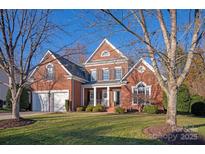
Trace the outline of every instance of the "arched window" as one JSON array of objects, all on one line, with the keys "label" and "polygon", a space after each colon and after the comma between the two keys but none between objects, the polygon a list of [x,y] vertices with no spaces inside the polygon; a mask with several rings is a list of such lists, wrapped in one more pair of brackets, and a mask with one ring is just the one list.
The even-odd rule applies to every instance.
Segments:
[{"label": "arched window", "polygon": [[144,82],[139,82],[137,85],[132,87],[133,97],[133,103],[136,104],[140,104],[149,103],[149,98],[151,95],[151,86],[147,86]]},{"label": "arched window", "polygon": [[49,63],[46,67],[46,76],[47,80],[53,80],[54,78],[54,68],[53,64],[51,64]]},{"label": "arched window", "polygon": [[106,50],[105,50],[101,53],[101,57],[106,57],[110,56],[110,52]]}]

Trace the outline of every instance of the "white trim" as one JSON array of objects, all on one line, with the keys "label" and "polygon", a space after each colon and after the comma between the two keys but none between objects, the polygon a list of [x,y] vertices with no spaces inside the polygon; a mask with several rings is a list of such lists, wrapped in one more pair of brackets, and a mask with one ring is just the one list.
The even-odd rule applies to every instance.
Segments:
[{"label": "white trim", "polygon": [[[97,81],[97,75],[98,77],[97,70],[95,69],[91,69],[90,72],[91,70],[90,74],[90,78],[91,76],[90,81]],[[95,70],[95,79],[93,79],[93,75],[92,74]]]},{"label": "white trim", "polygon": [[110,88],[111,87],[107,86],[107,105],[109,108],[110,100]]},{"label": "white trim", "polygon": [[106,89],[107,86],[112,87],[121,87],[122,84],[121,83],[117,84],[116,83],[112,84],[113,83],[105,84],[107,83],[104,83],[100,84],[90,84],[82,85],[82,87],[87,88],[95,88],[93,87],[100,88],[104,88],[105,87]]},{"label": "white trim", "polygon": [[[125,79],[125,77],[126,79],[128,75],[135,69],[137,65],[141,63],[141,62],[154,73],[155,73],[153,66],[151,65],[142,58],[140,58],[140,60],[126,73],[128,74],[125,74],[121,81]],[[167,79],[162,75],[162,77],[165,81]]]},{"label": "white trim", "polygon": [[[110,81],[110,70],[107,68],[102,68],[103,72],[102,70],[103,73],[102,74],[103,81]],[[104,79],[104,72],[107,71],[108,71],[108,79]]]},{"label": "white trim", "polygon": [[139,84],[143,84],[144,86],[148,86],[147,85],[145,82],[141,81],[139,82],[135,85],[136,88]]},{"label": "white trim", "polygon": [[39,90],[35,91],[32,91],[32,93],[49,93],[47,92],[56,93],[54,92],[58,93],[62,93],[69,92],[69,90],[43,90],[41,91]]},{"label": "white trim", "polygon": [[97,92],[96,87],[92,88],[94,89],[94,106],[96,106],[97,102]]},{"label": "white trim", "polygon": [[95,69],[90,69],[90,71],[96,71],[96,67]]},{"label": "white trim", "polygon": [[112,46],[110,47],[114,49],[113,50],[117,51],[122,57],[128,60],[128,58],[121,52],[113,45],[105,38],[100,44],[97,48],[86,61],[85,63],[86,65],[89,61],[94,55],[98,50],[105,42],[109,45]]},{"label": "white trim", "polygon": [[120,66],[115,66],[115,69],[122,69],[122,67]]},{"label": "white trim", "polygon": [[[137,88],[139,84],[143,84],[145,87],[145,96],[146,94],[146,88],[149,88],[149,96],[151,96],[151,91],[152,85],[147,85],[145,82],[141,81],[139,82],[134,86],[130,87],[132,88],[132,96],[134,94],[134,88]],[[135,105],[139,103],[134,103],[134,98],[132,97],[132,105]],[[138,91],[137,92],[138,94]]]},{"label": "white trim", "polygon": [[109,68],[102,68],[102,70],[109,70]]},{"label": "white trim", "polygon": [[127,60],[114,60],[104,61],[100,60],[102,61],[98,61],[87,63],[86,65],[84,62],[84,65],[85,67],[94,66],[108,65],[113,64],[120,64],[127,63]]},{"label": "white trim", "polygon": [[81,82],[86,83],[84,82],[89,82],[87,80],[83,79],[73,75],[73,76],[66,78],[68,79],[72,80],[71,79]]},{"label": "white trim", "polygon": [[[115,80],[121,80],[123,75],[122,71],[122,67],[115,67]],[[120,79],[116,79],[116,70],[121,70],[121,75]]]},{"label": "white trim", "polygon": [[[109,57],[110,56],[110,52],[106,50],[104,50],[103,52],[102,50],[101,57]],[[102,55],[104,54],[109,54],[107,55]]]}]

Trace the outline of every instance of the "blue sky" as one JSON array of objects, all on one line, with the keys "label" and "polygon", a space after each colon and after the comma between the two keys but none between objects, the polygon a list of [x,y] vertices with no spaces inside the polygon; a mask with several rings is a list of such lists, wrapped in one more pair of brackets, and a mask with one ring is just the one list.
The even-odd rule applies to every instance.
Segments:
[{"label": "blue sky", "polygon": [[[55,52],[65,45],[73,45],[77,43],[77,42],[81,44],[86,45],[87,51],[86,50],[87,57],[92,54],[92,53],[98,46],[103,39],[106,38],[118,48],[126,55],[131,55],[131,57],[135,57],[139,58],[136,53],[138,53],[138,50],[146,47],[141,43],[136,43],[132,46],[128,45],[132,42],[136,41],[136,38],[129,33],[125,32],[120,26],[114,25],[108,25],[105,19],[105,17],[100,10],[53,10],[52,17],[51,15],[51,20],[57,24],[63,26],[64,31],[60,31],[55,34],[51,39],[50,43],[44,45],[42,51],[46,52],[45,51],[49,49]],[[177,15],[177,20],[178,24],[183,24],[189,20],[189,15],[187,10],[180,10]],[[147,18],[148,24],[148,28],[152,31],[160,31],[158,22],[151,17]],[[163,48],[164,44],[160,33],[157,38],[153,38],[153,41],[158,41],[159,48]],[[141,34],[141,29],[137,23],[131,21],[132,28],[137,32]],[[165,20],[169,21],[168,15],[168,11],[164,10]],[[115,14],[120,17],[122,11],[114,10]],[[96,20],[96,16],[100,17],[100,19]],[[179,31],[178,35],[180,36],[181,34]],[[97,23],[98,24],[92,24]],[[38,55],[41,56],[43,55]]]}]

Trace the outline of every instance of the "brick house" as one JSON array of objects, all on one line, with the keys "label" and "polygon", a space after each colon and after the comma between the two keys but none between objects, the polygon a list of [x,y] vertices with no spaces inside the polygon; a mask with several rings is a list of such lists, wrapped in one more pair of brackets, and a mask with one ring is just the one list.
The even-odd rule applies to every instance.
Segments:
[{"label": "brick house", "polygon": [[32,107],[33,111],[44,111],[48,112],[65,111],[65,100],[69,100],[72,102],[71,107],[73,111],[79,106],[86,106],[89,104],[95,105],[99,103],[107,107],[107,110],[111,112],[115,106],[120,106],[128,110],[139,110],[139,106],[143,104],[144,105],[152,103],[161,106],[162,102],[163,93],[154,74],[153,67],[143,59],[141,59],[130,69],[128,69],[128,58],[108,41],[107,39],[104,39],[98,47],[82,66],[76,64],[55,53],[48,51],[41,61],[39,66],[32,72],[31,77],[33,83],[31,87],[32,89]]}]

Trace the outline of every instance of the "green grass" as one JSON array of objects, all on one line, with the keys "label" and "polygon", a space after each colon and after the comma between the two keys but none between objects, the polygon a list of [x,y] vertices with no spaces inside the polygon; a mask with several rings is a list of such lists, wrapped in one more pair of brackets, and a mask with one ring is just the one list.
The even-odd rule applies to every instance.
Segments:
[{"label": "green grass", "polygon": [[[0,144],[164,144],[157,140],[150,139],[149,137],[143,134],[143,129],[149,126],[157,124],[164,123],[165,119],[165,115],[137,114],[125,114],[121,115],[111,114],[104,114],[82,113],[69,113],[65,114],[49,114],[30,117],[29,118],[35,119],[36,123],[28,126],[12,128],[3,130],[0,130]],[[178,121],[179,125],[187,127],[194,126],[194,131],[198,131],[200,134],[205,135],[205,118],[199,118],[188,116],[178,116]]]}]

